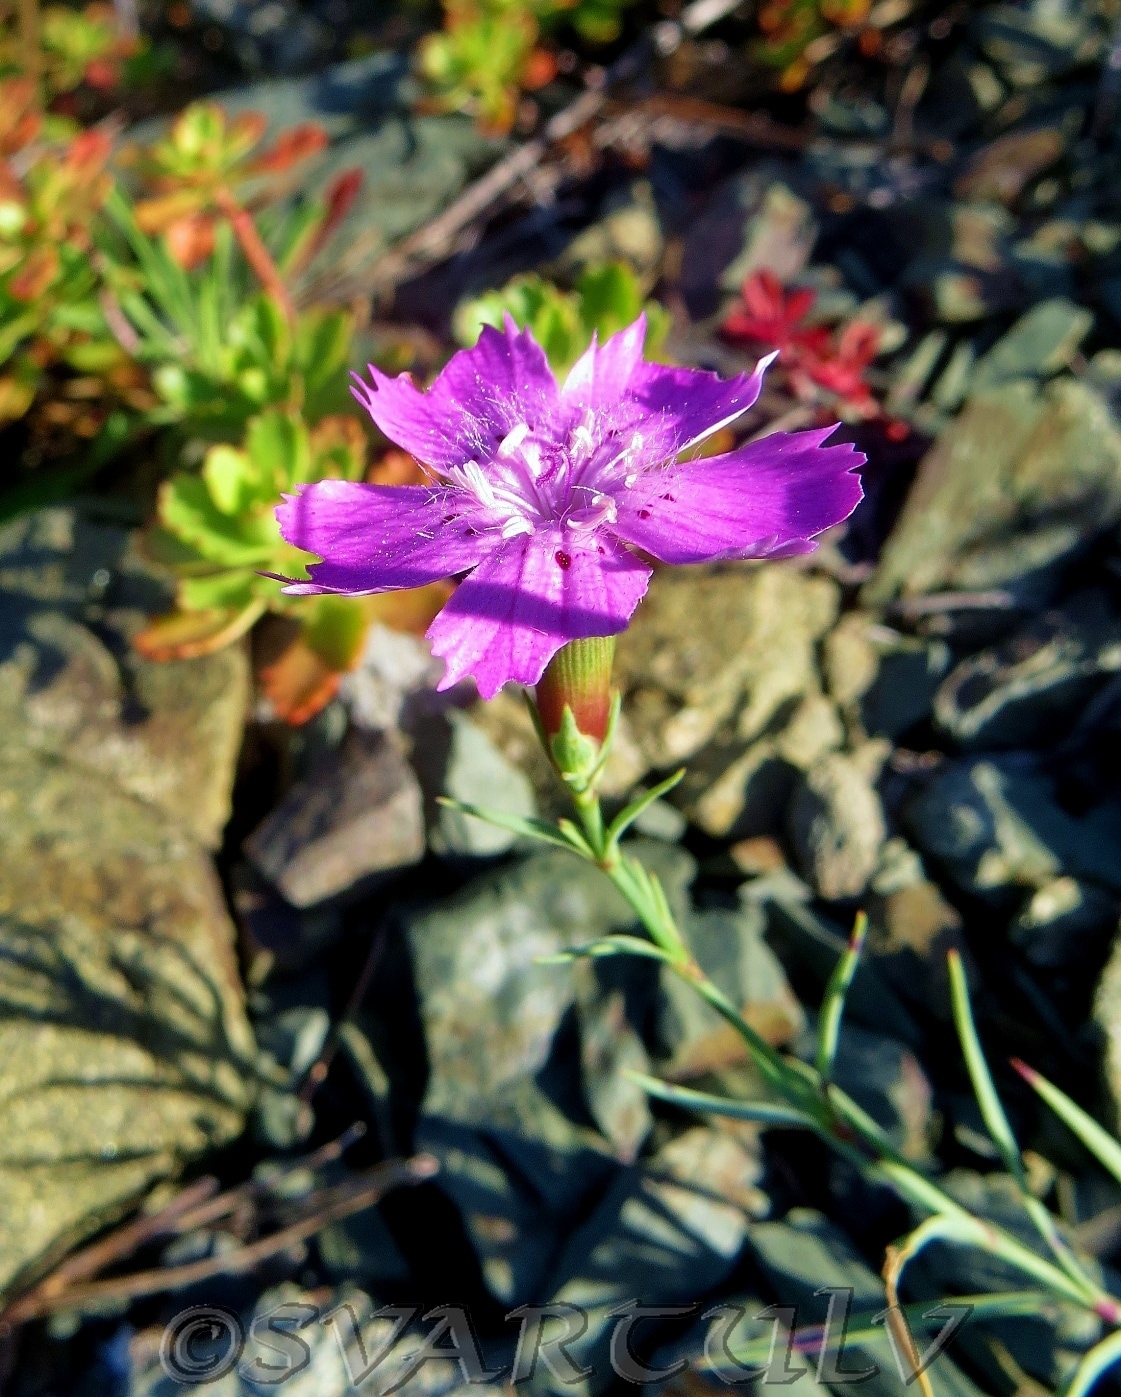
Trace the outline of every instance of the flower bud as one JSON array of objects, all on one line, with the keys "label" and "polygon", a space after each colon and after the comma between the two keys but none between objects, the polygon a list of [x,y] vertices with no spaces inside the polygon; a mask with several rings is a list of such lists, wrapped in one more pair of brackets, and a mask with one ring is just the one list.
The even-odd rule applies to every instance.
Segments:
[{"label": "flower bud", "polygon": [[608,636],[574,640],[562,647],[549,663],[535,690],[537,708],[546,734],[551,739],[562,731],[565,706],[569,707],[578,732],[601,743],[606,735],[610,716],[612,695],[611,677],[616,637]]}]

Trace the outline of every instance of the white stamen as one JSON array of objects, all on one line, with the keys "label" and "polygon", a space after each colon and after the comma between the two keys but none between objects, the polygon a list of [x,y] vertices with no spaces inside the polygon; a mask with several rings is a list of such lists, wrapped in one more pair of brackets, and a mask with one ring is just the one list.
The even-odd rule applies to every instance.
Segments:
[{"label": "white stamen", "polygon": [[503,526],[501,533],[502,538],[507,539],[523,534],[533,534],[535,530],[531,522],[524,516],[517,514],[510,517]]},{"label": "white stamen", "polygon": [[594,448],[594,438],[589,428],[583,425],[575,427],[573,434],[573,443],[589,452]]},{"label": "white stamen", "polygon": [[519,423],[504,437],[497,450],[498,457],[509,458],[518,448],[529,434],[530,429],[527,423]]},{"label": "white stamen", "polygon": [[638,472],[633,472],[628,474],[624,478],[624,486],[629,489],[634,485],[638,478]]},{"label": "white stamen", "polygon": [[497,506],[497,500],[491,485],[477,462],[469,461],[463,467],[464,474],[471,488],[481,502],[492,509]]},{"label": "white stamen", "polygon": [[536,443],[530,442],[522,447],[522,456],[530,472],[531,476],[535,479],[540,475],[543,465],[540,449]]}]

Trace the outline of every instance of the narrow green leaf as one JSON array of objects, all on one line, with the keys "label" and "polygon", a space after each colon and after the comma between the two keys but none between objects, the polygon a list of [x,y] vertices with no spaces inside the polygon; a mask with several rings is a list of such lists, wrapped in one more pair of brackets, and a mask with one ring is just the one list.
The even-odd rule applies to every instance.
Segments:
[{"label": "narrow green leaf", "polygon": [[650,941],[623,934],[617,934],[595,940],[559,953],[538,957],[537,962],[543,964],[560,964],[579,959],[604,957],[625,954],[632,954],[672,965],[672,961],[667,953]]},{"label": "narrow green leaf", "polygon": [[974,1091],[987,1129],[1007,1169],[1020,1186],[1022,1193],[1027,1191],[1026,1177],[1020,1151],[1000,1101],[976,1032],[964,970],[958,953],[952,950],[947,957],[954,1021]]},{"label": "narrow green leaf", "polygon": [[1085,1111],[1044,1077],[1015,1058],[1012,1063],[1013,1067],[1059,1117],[1111,1175],[1121,1184],[1121,1144]]},{"label": "narrow green leaf", "polygon": [[626,831],[643,813],[651,805],[678,785],[685,775],[685,768],[681,769],[650,789],[631,803],[613,819],[607,831],[607,842],[609,847],[617,843]]},{"label": "narrow green leaf", "polygon": [[868,928],[868,919],[862,910],[857,915],[848,946],[836,964],[827,985],[819,1017],[817,1046],[815,1065],[823,1080],[828,1080],[832,1073],[836,1054],[846,997],[859,966]]},{"label": "narrow green leaf", "polygon": [[570,837],[545,821],[483,808],[451,798],[442,796],[437,798],[438,803],[524,837],[555,845],[571,852],[585,853],[572,843]]},{"label": "narrow green leaf", "polygon": [[816,1125],[812,1118],[793,1108],[769,1103],[740,1102],[712,1094],[681,1087],[635,1071],[624,1071],[623,1075],[643,1087],[650,1096],[687,1109],[715,1114],[730,1118],[752,1121],[773,1125],[814,1129]]}]

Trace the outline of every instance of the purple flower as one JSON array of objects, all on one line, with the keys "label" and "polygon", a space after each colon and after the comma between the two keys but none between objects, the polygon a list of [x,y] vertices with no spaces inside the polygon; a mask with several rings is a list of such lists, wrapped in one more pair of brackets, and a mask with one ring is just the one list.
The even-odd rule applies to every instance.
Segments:
[{"label": "purple flower", "polygon": [[418,458],[432,478],[425,486],[395,487],[326,480],[305,486],[277,507],[284,539],[319,556],[307,582],[291,582],[285,592],[358,594],[413,587],[462,573],[466,576],[427,632],[434,652],[446,661],[443,688],[471,675],[486,699],[510,681],[533,686],[556,651],[571,640],[622,632],[646,589],[651,571],[633,549],[672,565],[811,552],[813,536],[848,516],[862,497],[855,470],[866,459],[849,444],[823,446],[835,428],[773,435],[725,454],[687,462],[676,458],[748,410],[758,397],[768,358],[751,374],[724,381],[712,373],[643,362],[644,317],[633,325],[585,353],[559,387],[537,342],[507,318],[504,333],[487,327],[474,348],[456,354],[425,393],[405,374],[391,380],[371,365],[372,385],[356,379],[355,394],[385,435]]}]

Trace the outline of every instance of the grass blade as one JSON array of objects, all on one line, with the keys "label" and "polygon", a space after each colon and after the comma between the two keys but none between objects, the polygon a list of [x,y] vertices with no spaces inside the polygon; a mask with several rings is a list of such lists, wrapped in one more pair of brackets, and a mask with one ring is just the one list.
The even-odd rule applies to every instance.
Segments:
[{"label": "grass blade", "polygon": [[846,996],[858,969],[868,929],[867,915],[862,911],[857,913],[848,946],[836,964],[827,985],[819,1016],[817,1048],[815,1062],[818,1073],[826,1081],[831,1077],[837,1049]]},{"label": "grass blade", "polygon": [[1083,1109],[1040,1074],[1017,1059],[1013,1059],[1012,1066],[1114,1178],[1121,1184],[1121,1144]]}]

